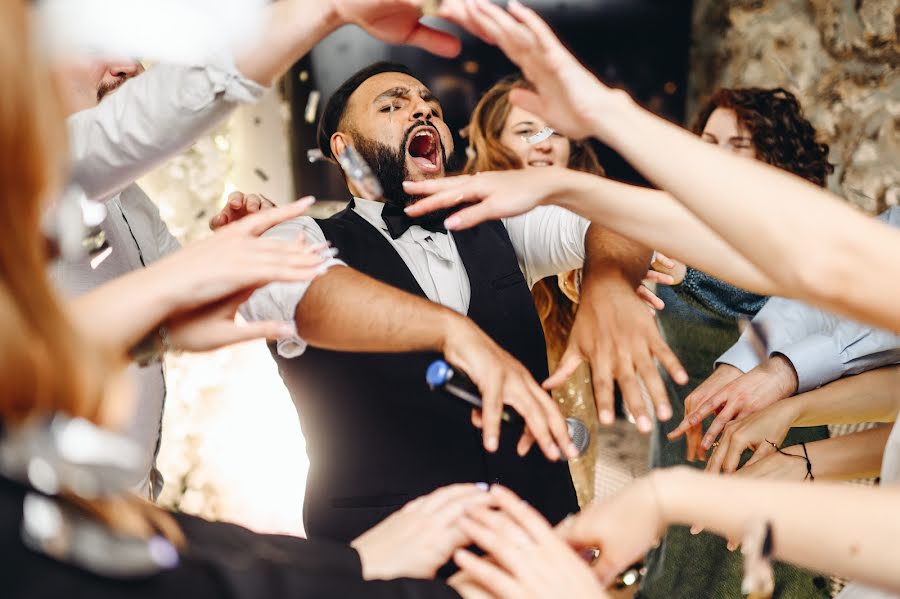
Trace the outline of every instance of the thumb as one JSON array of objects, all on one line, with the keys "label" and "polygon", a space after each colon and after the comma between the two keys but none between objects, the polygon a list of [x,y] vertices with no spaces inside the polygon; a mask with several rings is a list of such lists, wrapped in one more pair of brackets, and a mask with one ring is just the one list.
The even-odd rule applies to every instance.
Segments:
[{"label": "thumb", "polygon": [[555,389],[565,383],[573,374],[583,361],[582,357],[578,351],[570,347],[564,354],[559,363],[554,373],[547,379],[543,382],[542,387],[547,390]]}]

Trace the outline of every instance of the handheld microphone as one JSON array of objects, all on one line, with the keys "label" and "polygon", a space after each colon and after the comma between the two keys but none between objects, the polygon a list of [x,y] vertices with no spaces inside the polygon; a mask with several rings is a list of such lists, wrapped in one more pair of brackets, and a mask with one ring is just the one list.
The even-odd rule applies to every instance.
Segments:
[{"label": "handheld microphone", "polygon": [[[474,407],[481,409],[483,405],[482,399],[476,385],[462,373],[456,371],[445,361],[440,359],[431,363],[426,372],[426,381],[432,391],[441,390],[468,403]],[[591,442],[591,436],[588,426],[581,420],[571,417],[566,420],[569,435],[578,450],[579,456],[584,455]],[[525,422],[517,412],[504,407],[501,414],[501,418],[504,422],[525,428]]]}]

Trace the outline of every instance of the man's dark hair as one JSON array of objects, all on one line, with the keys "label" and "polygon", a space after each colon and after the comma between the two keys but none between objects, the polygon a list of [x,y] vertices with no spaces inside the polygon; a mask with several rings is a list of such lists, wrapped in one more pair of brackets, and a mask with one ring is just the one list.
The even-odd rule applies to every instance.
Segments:
[{"label": "man's dark hair", "polygon": [[317,140],[319,148],[325,157],[335,159],[331,151],[330,142],[332,136],[339,128],[347,107],[350,96],[366,81],[376,75],[383,73],[401,73],[406,75],[413,76],[411,71],[407,66],[397,63],[382,61],[369,66],[357,72],[348,79],[336,90],[327,103],[319,122],[317,134]]}]

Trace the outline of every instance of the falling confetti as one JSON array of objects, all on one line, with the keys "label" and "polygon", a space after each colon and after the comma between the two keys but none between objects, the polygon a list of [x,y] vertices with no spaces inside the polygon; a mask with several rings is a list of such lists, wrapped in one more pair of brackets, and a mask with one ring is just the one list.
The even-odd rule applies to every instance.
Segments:
[{"label": "falling confetti", "polygon": [[530,136],[524,137],[524,139],[528,144],[533,145],[540,143],[548,139],[555,133],[554,129],[549,127],[545,127],[536,133]]}]

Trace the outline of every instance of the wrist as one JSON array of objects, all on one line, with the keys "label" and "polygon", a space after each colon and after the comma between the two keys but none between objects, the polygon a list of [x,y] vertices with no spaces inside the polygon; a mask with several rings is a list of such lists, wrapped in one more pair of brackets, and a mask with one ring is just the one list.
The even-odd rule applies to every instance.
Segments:
[{"label": "wrist", "polygon": [[663,469],[658,469],[651,471],[650,477],[660,514],[661,524],[664,528],[676,524],[682,524],[687,523],[694,524],[691,514],[685,513],[684,506],[691,506],[691,501],[683,501],[684,490],[692,488],[699,474],[695,469],[687,466],[677,466]]},{"label": "wrist", "polygon": [[782,354],[777,354],[772,356],[764,368],[777,377],[778,382],[782,397],[789,397],[795,394],[798,388],[799,383],[798,376],[791,361]]},{"label": "wrist", "polygon": [[587,115],[590,132],[601,141],[611,146],[623,136],[627,136],[629,128],[625,121],[630,120],[635,110],[640,108],[626,91],[617,89],[605,88],[597,91],[596,95],[587,105],[593,107],[587,111]]},{"label": "wrist", "polygon": [[458,343],[459,338],[467,333],[471,327],[471,321],[464,316],[450,309],[442,309],[442,312],[438,319],[439,324],[438,329],[440,331],[437,345],[434,349],[445,355],[452,352],[452,350]]}]

